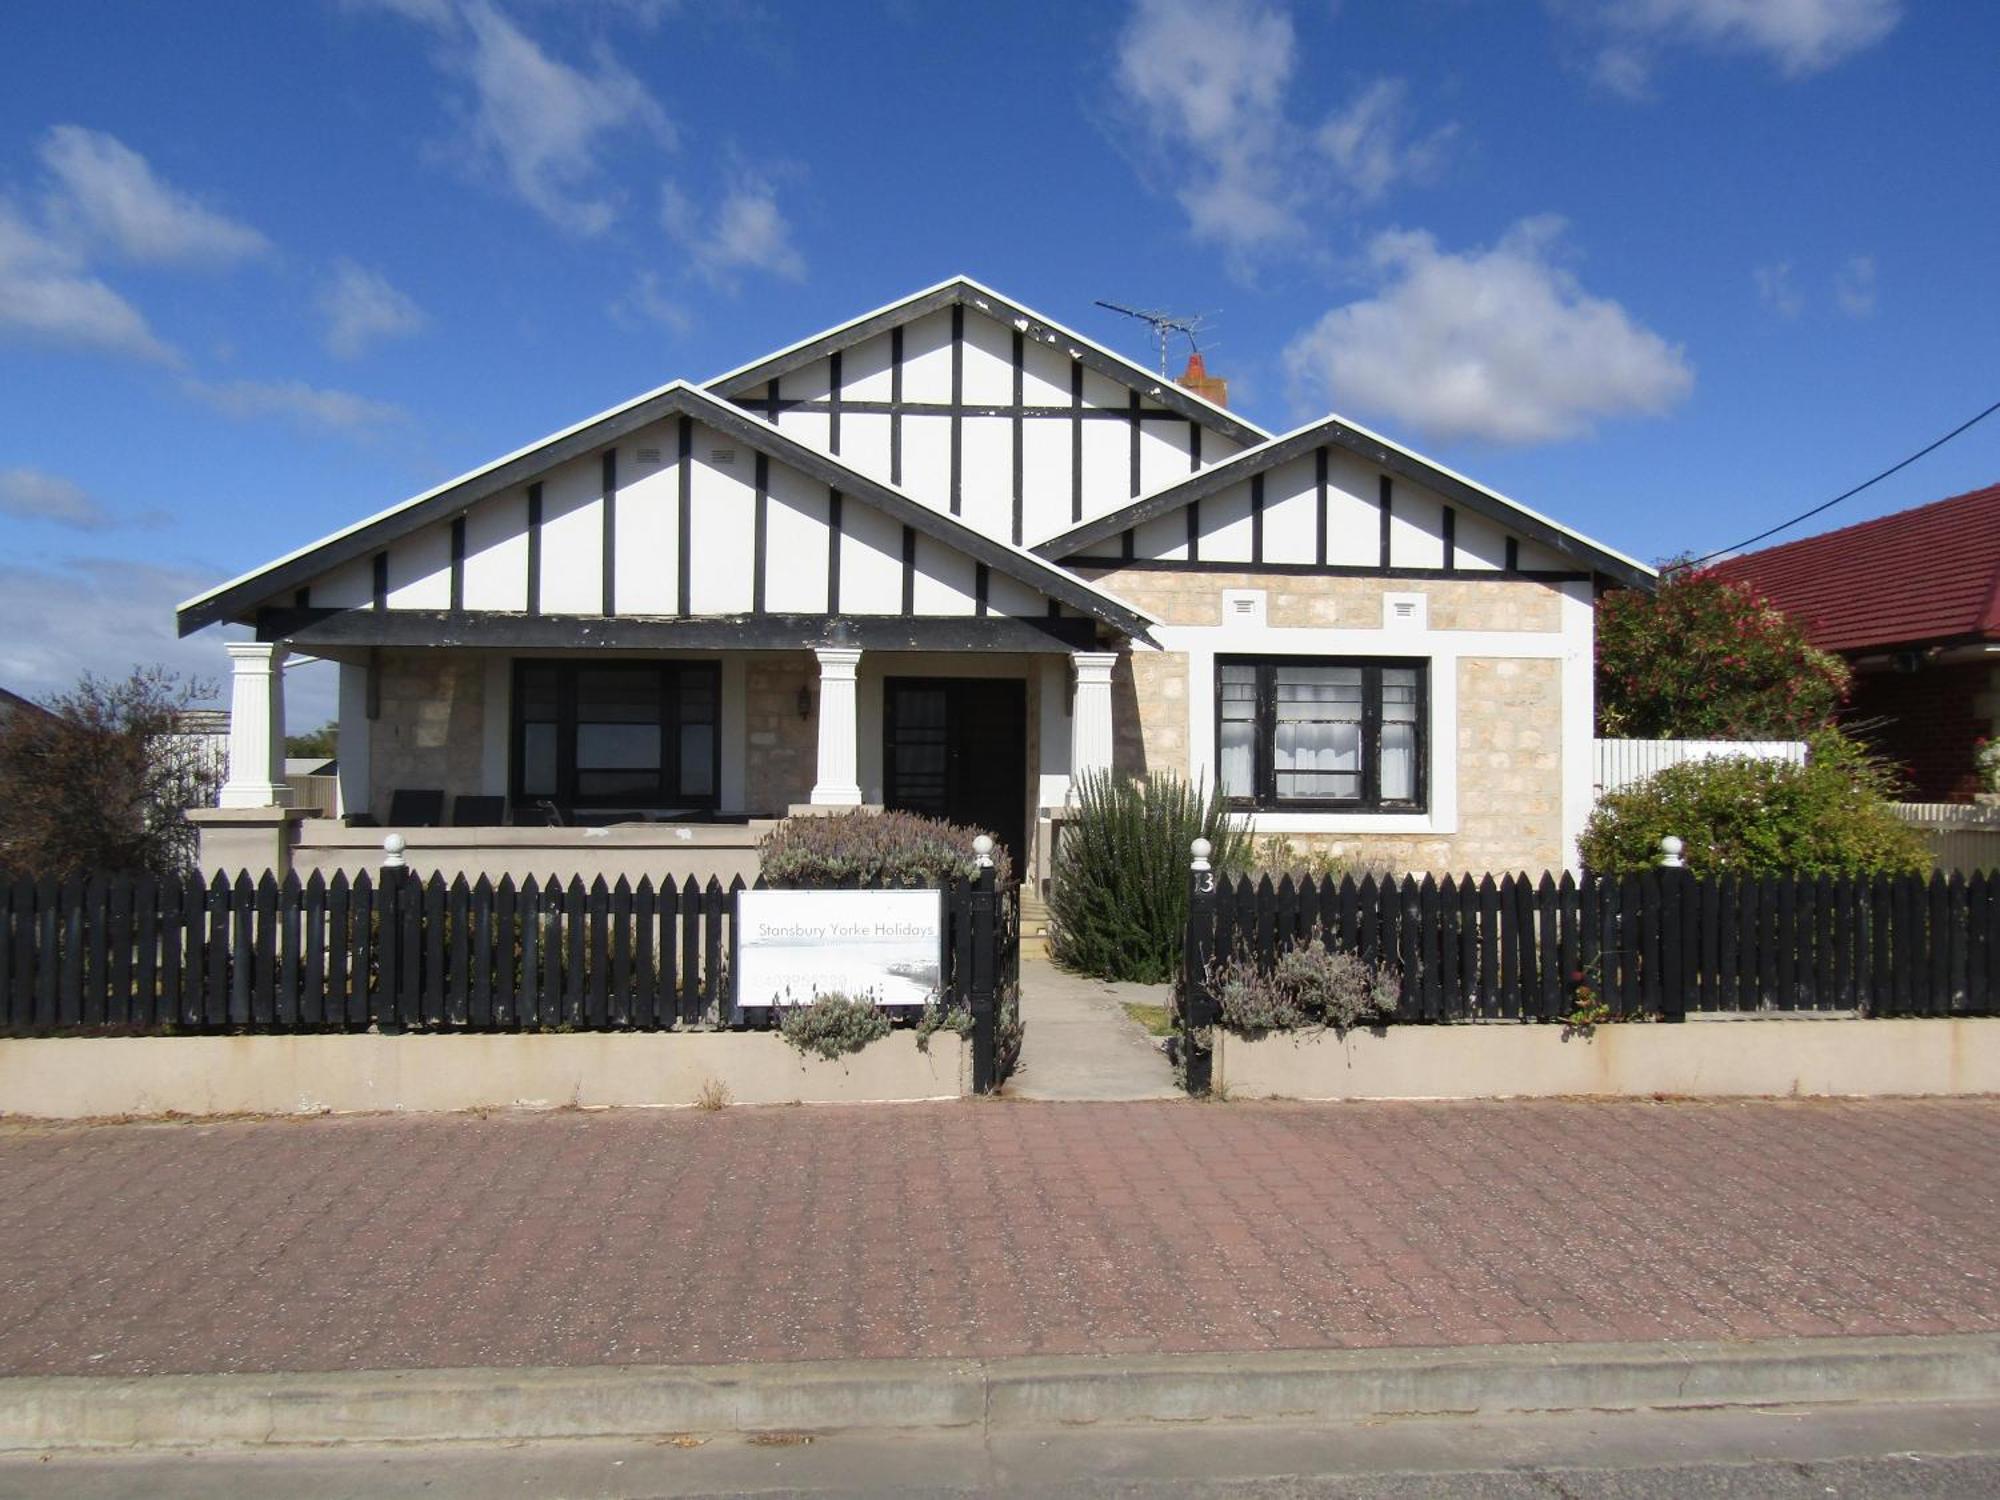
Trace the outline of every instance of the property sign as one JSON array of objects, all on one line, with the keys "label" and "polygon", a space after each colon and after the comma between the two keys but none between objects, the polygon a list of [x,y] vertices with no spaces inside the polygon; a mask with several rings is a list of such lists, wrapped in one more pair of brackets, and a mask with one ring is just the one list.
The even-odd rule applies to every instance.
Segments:
[{"label": "property sign", "polygon": [[944,892],[932,890],[745,890],[736,896],[734,986],[736,1002],[741,1007],[808,1004],[818,995],[833,993],[870,998],[882,1006],[920,1006],[938,997],[942,981],[944,945]]}]

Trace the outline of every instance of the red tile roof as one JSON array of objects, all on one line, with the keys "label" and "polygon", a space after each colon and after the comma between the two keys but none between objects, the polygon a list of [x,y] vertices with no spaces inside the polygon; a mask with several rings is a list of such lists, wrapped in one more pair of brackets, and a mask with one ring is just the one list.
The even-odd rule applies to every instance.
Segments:
[{"label": "red tile roof", "polygon": [[2000,638],[2000,483],[1990,487],[1718,563],[1712,571],[1728,580],[1749,580],[1777,606],[1801,622],[1814,644],[1829,651],[1850,651],[1973,638]]}]

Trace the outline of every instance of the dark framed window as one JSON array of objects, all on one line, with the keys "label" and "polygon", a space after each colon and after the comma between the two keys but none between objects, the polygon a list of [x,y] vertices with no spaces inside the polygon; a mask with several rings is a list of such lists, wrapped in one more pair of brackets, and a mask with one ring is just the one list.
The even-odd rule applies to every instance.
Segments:
[{"label": "dark framed window", "polygon": [[1279,657],[1220,657],[1217,663],[1216,696],[1218,781],[1231,804],[1242,808],[1422,812],[1428,793],[1428,662],[1404,660]]},{"label": "dark framed window", "polygon": [[715,661],[596,662],[517,660],[514,668],[512,790],[517,807],[548,801],[563,809],[622,808],[701,811],[718,807],[720,671]]}]

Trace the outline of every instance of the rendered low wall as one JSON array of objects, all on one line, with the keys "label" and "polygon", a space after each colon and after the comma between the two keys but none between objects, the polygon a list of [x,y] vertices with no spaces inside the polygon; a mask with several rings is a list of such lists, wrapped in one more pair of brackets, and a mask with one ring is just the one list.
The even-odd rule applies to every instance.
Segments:
[{"label": "rendered low wall", "polygon": [[479,1035],[343,1035],[0,1039],[0,1114],[40,1118],[454,1110],[518,1107],[688,1106],[718,1083],[732,1103],[890,1102],[959,1097],[970,1090],[970,1045],[949,1030],[932,1035],[927,1052],[918,1050],[914,1031],[900,1030],[837,1062],[805,1057],[771,1033],[698,1033]]},{"label": "rendered low wall", "polygon": [[1217,1032],[1213,1082],[1232,1097],[1343,1100],[1582,1096],[1915,1096],[2000,1093],[2000,1019],[1692,1019],[1682,1024],[1609,1024],[1584,1035],[1550,1025],[1405,1026],[1369,1031],[1295,1033],[1251,1040]]}]

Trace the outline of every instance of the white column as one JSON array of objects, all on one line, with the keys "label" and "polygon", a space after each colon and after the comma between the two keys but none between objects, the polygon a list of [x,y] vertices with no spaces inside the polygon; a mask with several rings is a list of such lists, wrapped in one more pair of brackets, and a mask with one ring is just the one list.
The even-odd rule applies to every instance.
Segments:
[{"label": "white column", "polygon": [[816,648],[819,666],[818,741],[817,779],[809,799],[817,806],[860,806],[862,798],[858,780],[858,752],[857,669],[862,653],[858,648]]},{"label": "white column", "polygon": [[1087,773],[1110,770],[1114,751],[1111,678],[1118,654],[1107,652],[1076,652],[1071,655],[1076,676],[1071,725],[1071,769],[1072,787]]},{"label": "white column", "polygon": [[252,641],[233,641],[224,643],[233,663],[229,771],[217,802],[222,809],[289,806],[292,797],[283,777],[284,731],[282,664],[286,652],[281,645]]}]

